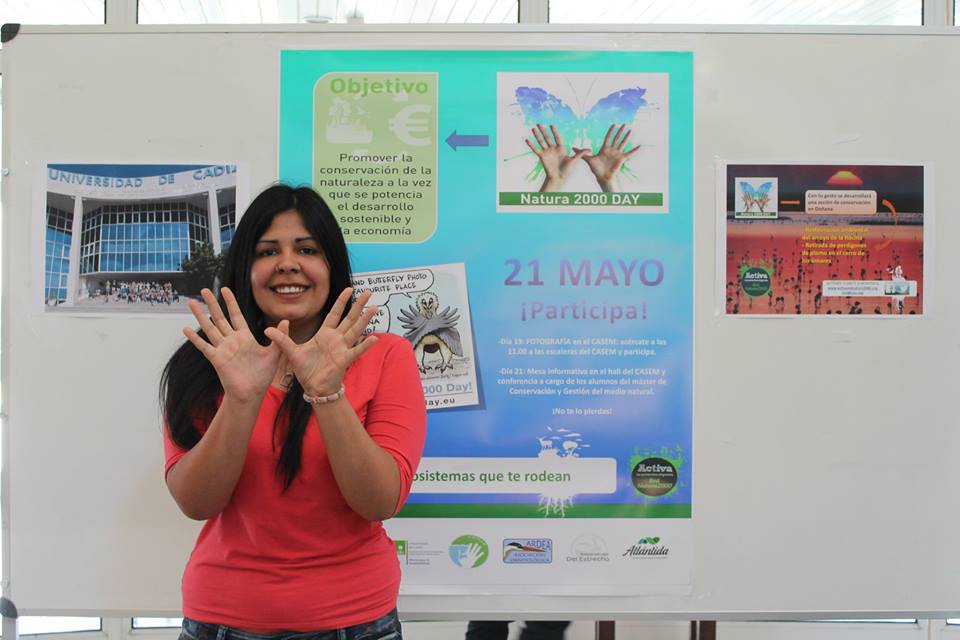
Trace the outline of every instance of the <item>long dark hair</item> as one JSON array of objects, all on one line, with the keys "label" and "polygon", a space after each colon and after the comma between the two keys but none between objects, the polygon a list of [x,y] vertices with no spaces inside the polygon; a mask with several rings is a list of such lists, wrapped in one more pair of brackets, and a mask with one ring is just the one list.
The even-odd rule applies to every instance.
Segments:
[{"label": "long dark hair", "polygon": [[[293,210],[299,214],[304,224],[318,244],[329,266],[330,280],[328,297],[319,319],[324,318],[341,292],[351,285],[351,271],[347,247],[335,217],[318,193],[307,187],[295,188],[279,183],[265,190],[254,199],[240,220],[226,256],[220,277],[221,285],[231,289],[252,333],[261,344],[269,344],[264,332],[268,325],[263,313],[254,300],[251,285],[251,270],[255,257],[255,245],[278,214]],[[164,416],[172,441],[184,449],[192,448],[201,438],[194,421],[210,421],[216,413],[218,399],[224,390],[213,366],[188,340],[177,349],[164,368],[161,379],[160,396]],[[274,447],[282,440],[276,468],[287,489],[292,483],[301,467],[302,442],[312,408],[302,400],[303,389],[295,378],[274,422]],[[218,303],[225,309],[221,294],[216,292]]]}]

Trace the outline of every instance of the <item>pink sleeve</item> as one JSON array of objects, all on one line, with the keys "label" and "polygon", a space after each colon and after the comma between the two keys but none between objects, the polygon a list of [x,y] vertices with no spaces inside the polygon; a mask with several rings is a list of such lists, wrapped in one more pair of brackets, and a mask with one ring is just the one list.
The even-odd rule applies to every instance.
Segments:
[{"label": "pink sleeve", "polygon": [[164,445],[165,456],[166,460],[164,470],[164,478],[168,474],[170,470],[189,450],[183,449],[173,442],[169,432],[169,425],[165,423],[163,427]]},{"label": "pink sleeve", "polygon": [[[168,423],[164,423],[163,430],[165,458],[164,477],[166,477],[170,470],[189,450],[182,448],[171,439]],[[205,433],[208,423],[198,418],[194,422],[195,427],[201,435]],[[222,393],[217,399],[217,408],[222,401]]]},{"label": "pink sleeve", "polygon": [[414,476],[422,454],[426,432],[426,406],[421,382],[412,347],[406,339],[399,339],[391,346],[385,356],[378,386],[368,406],[365,424],[366,430],[373,440],[393,457],[399,469],[401,486],[395,513],[399,511],[408,497]]}]

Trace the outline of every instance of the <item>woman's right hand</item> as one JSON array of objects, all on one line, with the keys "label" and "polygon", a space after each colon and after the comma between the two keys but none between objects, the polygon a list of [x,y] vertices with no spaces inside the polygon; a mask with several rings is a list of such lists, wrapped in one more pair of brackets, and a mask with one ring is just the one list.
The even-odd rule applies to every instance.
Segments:
[{"label": "woman's right hand", "polygon": [[[183,328],[183,334],[208,360],[215,368],[224,391],[225,396],[241,402],[259,402],[276,373],[281,354],[277,345],[272,342],[267,346],[260,345],[248,327],[234,295],[229,288],[223,287],[221,291],[230,319],[225,316],[212,291],[205,288],[200,291],[210,315],[205,313],[203,306],[194,299],[187,303],[209,341],[205,340],[192,328]],[[290,325],[285,319],[276,328],[286,334]]]}]

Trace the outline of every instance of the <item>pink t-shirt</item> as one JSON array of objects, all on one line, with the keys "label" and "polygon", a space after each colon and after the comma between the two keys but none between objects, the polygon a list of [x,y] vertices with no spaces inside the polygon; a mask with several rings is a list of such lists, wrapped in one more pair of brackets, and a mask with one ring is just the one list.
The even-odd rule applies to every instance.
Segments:
[{"label": "pink t-shirt", "polygon": [[[205,523],[184,572],[182,587],[184,615],[199,621],[255,631],[291,630],[306,631],[333,629],[364,623],[385,615],[396,606],[401,573],[395,548],[380,522],[369,522],[350,509],[335,482],[315,415],[311,417],[303,441],[301,471],[286,492],[276,470],[277,449],[272,446],[273,423],[286,392],[271,386],[265,395],[253,431],[242,473],[229,503],[222,512]],[[404,339],[391,334],[379,334],[377,343],[348,368],[344,381],[348,400],[373,440],[396,460],[402,482],[398,510],[407,497],[422,451],[426,428],[425,401],[411,345]],[[165,428],[166,472],[187,452],[172,442]]]}]

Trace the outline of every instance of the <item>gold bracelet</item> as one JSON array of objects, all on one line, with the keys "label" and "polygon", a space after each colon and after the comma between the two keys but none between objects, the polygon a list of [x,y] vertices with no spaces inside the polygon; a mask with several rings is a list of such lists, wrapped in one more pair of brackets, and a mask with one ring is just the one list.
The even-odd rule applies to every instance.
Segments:
[{"label": "gold bracelet", "polygon": [[344,397],[345,395],[345,387],[342,383],[336,393],[327,396],[322,395],[312,396],[305,391],[303,394],[303,399],[308,403],[315,406],[315,405],[324,404],[336,401]]}]

